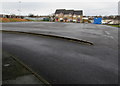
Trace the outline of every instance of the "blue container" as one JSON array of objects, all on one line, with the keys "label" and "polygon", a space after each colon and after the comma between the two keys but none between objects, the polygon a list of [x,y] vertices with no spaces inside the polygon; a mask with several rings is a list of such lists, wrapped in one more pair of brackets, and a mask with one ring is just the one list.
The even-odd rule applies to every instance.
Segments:
[{"label": "blue container", "polygon": [[102,18],[94,18],[94,24],[102,24]]}]

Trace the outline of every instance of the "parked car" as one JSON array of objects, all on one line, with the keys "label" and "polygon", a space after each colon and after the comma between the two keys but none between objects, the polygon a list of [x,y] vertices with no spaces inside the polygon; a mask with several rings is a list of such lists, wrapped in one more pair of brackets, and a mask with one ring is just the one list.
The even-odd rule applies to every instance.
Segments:
[{"label": "parked car", "polygon": [[60,18],[60,22],[63,22],[63,18]]},{"label": "parked car", "polygon": [[73,20],[74,24],[76,21],[77,20]]},{"label": "parked car", "polygon": [[43,18],[43,21],[50,21],[50,18]]},{"label": "parked car", "polygon": [[73,22],[73,20],[70,20],[70,22]]}]

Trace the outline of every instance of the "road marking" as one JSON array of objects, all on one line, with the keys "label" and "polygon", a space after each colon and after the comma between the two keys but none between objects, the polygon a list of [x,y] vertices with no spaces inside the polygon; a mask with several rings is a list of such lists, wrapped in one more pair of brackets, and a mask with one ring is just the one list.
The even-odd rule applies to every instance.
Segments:
[{"label": "road marking", "polygon": [[114,37],[113,36],[103,35],[109,38],[114,39]]},{"label": "road marking", "polygon": [[109,35],[111,34],[107,31],[104,32],[108,35],[103,35],[109,38],[114,39],[114,37]]},{"label": "road marking", "polygon": [[112,36],[108,36],[113,39],[115,38]]},{"label": "road marking", "polygon": [[107,31],[104,32],[108,35],[111,34]]}]

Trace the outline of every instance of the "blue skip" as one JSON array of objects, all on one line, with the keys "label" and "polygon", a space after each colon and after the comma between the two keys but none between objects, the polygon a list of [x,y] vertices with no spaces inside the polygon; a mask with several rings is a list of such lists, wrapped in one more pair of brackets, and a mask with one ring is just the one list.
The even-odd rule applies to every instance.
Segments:
[{"label": "blue skip", "polygon": [[94,18],[94,24],[102,24],[102,18]]}]

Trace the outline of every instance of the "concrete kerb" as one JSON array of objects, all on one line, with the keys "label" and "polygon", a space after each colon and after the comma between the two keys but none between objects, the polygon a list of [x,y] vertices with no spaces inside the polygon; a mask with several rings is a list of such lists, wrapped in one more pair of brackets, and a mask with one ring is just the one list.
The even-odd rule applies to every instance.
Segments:
[{"label": "concrete kerb", "polygon": [[30,32],[16,31],[2,30],[0,30],[1,32],[5,32],[16,33],[22,33],[26,34],[39,35],[44,36],[57,38],[64,39],[75,42],[83,44],[92,45],[94,45],[94,43],[92,42],[80,39],[70,38],[62,36],[53,35],[47,34],[36,33]]},{"label": "concrete kerb", "polygon": [[[30,68],[25,64],[16,57],[18,56],[11,55],[10,57],[14,59],[14,60],[20,64],[30,72],[43,83],[44,86],[47,85],[51,86],[52,85],[41,76],[39,75]],[[7,53],[9,52],[3,51]]]}]

